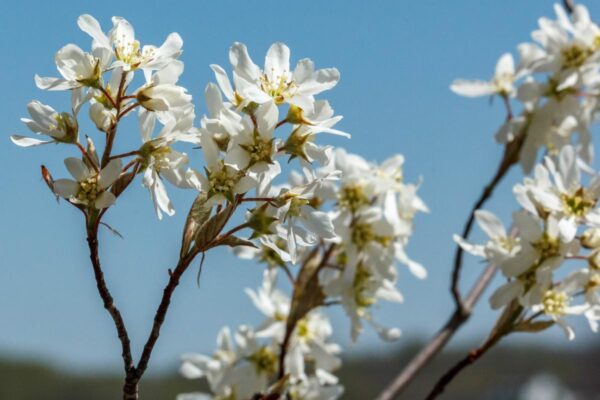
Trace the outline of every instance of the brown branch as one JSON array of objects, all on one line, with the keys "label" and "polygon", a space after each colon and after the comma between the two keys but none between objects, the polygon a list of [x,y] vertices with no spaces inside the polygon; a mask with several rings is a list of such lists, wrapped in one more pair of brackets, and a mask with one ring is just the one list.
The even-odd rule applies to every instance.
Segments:
[{"label": "brown branch", "polygon": [[[471,209],[470,213],[461,235],[463,238],[467,239],[472,229],[475,217],[475,212],[483,206],[491,197],[495,188],[508,171],[510,168],[503,168],[503,163],[501,163],[496,173],[488,185],[484,189],[480,196]],[[459,286],[460,276],[463,260],[464,251],[462,247],[458,245],[456,247],[452,274],[451,291],[453,297],[458,311],[462,313],[467,313],[465,305],[461,296]]]},{"label": "brown branch", "polygon": [[105,97],[111,104],[114,108],[118,108],[117,103],[103,86],[99,86],[98,89],[102,92]]},{"label": "brown branch", "polygon": [[409,363],[394,380],[377,398],[377,400],[391,400],[397,397],[407,385],[413,380],[420,370],[428,364],[433,358],[447,343],[464,323],[469,319],[471,311],[480,298],[483,292],[487,287],[495,274],[497,269],[495,265],[490,264],[484,271],[479,278],[464,301],[464,309],[468,312],[464,313],[457,309],[438,333],[432,339]]},{"label": "brown branch", "polygon": [[506,306],[485,342],[479,347],[471,351],[462,359],[449,370],[438,380],[425,400],[433,400],[440,396],[444,391],[448,384],[454,380],[462,370],[476,362],[480,358],[490,349],[498,343],[504,337],[511,333],[520,319],[522,322],[524,308],[519,303],[516,299]]},{"label": "brown branch", "polygon": [[152,328],[143,350],[142,354],[135,370],[135,374],[130,383],[137,384],[146,370],[154,347],[159,337],[161,328],[163,324],[170,305],[172,296],[180,281],[181,277],[195,257],[198,253],[192,253],[180,260],[177,266],[170,275],[169,280],[163,291],[163,295],[160,303],[156,311]]},{"label": "brown branch", "polygon": [[[209,247],[205,248],[195,249],[184,255],[180,259],[176,267],[169,275],[169,280],[163,291],[163,295],[160,303],[156,311],[152,328],[146,342],[134,373],[132,376],[128,376],[126,382],[135,388],[146,370],[154,348],[159,337],[161,328],[163,324],[170,305],[173,294],[179,283],[182,276],[188,268],[191,263],[200,252],[204,253]],[[221,229],[213,234],[214,236],[207,246],[210,246],[218,238],[222,230],[233,214],[236,209],[238,203],[236,201]],[[226,233],[226,235],[231,235],[238,228],[243,229],[239,226]]]},{"label": "brown branch", "polygon": [[140,154],[140,152],[139,150],[135,150],[133,151],[132,151],[115,155],[111,156],[110,155],[110,160],[121,158],[124,158],[132,156],[136,156]]},{"label": "brown branch", "polygon": [[134,367],[133,361],[131,353],[130,341],[126,327],[120,312],[114,303],[112,296],[106,284],[100,262],[98,251],[97,229],[97,224],[91,224],[94,226],[89,226],[87,230],[87,240],[90,252],[90,259],[92,264],[98,291],[103,301],[104,308],[108,311],[114,322],[122,348],[122,357],[126,374],[130,374]]},{"label": "brown branch", "polygon": [[[471,231],[475,217],[475,212],[483,206],[491,197],[494,191],[497,186],[513,165],[519,162],[520,152],[528,132],[528,127],[525,127],[514,140],[506,144],[503,155],[496,172],[492,179],[484,189],[472,208],[462,233],[462,238],[467,239]],[[451,291],[457,310],[462,313],[466,313],[465,305],[461,296],[459,286],[460,276],[463,260],[464,251],[461,246],[457,245],[456,247],[452,274],[451,287]]]},{"label": "brown branch", "polygon": [[471,351],[440,378],[432,390],[426,398],[426,400],[433,400],[442,394],[447,386],[462,370],[476,362],[480,358],[500,340],[501,336],[494,336],[487,340],[482,346]]},{"label": "brown branch", "polygon": [[85,158],[91,165],[97,173],[100,172],[98,167],[95,162],[85,148],[78,142],[77,141],[76,145],[82,154]]}]

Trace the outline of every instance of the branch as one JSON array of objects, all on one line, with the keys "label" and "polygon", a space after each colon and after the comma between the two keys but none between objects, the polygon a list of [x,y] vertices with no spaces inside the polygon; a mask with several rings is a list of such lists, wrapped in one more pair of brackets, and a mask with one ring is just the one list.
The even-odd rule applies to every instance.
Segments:
[{"label": "branch", "polygon": [[432,339],[409,363],[386,389],[378,396],[377,400],[391,400],[398,396],[401,392],[415,377],[420,370],[428,364],[431,360],[447,343],[454,335],[461,326],[469,319],[471,311],[494,276],[497,269],[495,265],[490,264],[484,271],[479,278],[464,301],[464,308],[468,313],[464,313],[457,309],[438,333]]},{"label": "branch", "polygon": [[440,378],[435,385],[432,390],[426,398],[426,400],[433,400],[440,396],[444,391],[448,384],[454,380],[462,370],[476,362],[480,358],[490,349],[494,346],[505,336],[514,331],[516,321],[522,319],[523,308],[516,299],[506,306],[488,337],[480,347],[471,351]]},{"label": "branch", "polygon": [[152,328],[135,371],[134,383],[136,384],[141,378],[147,368],[153,349],[160,334],[161,328],[169,308],[172,296],[179,283],[181,277],[195,257],[197,253],[193,253],[180,260],[177,266],[171,274],[168,283],[164,289],[161,301],[156,311]]},{"label": "branch", "polygon": [[474,363],[486,353],[492,346],[500,340],[499,336],[488,340],[480,347],[471,351],[440,378],[432,390],[426,398],[426,400],[433,400],[442,394],[448,384],[465,368]]},{"label": "branch", "polygon": [[122,348],[122,357],[126,374],[129,374],[134,368],[130,345],[130,341],[126,327],[120,312],[116,306],[105,281],[103,272],[101,268],[98,251],[97,228],[97,224],[87,229],[87,237],[90,253],[90,257],[93,268],[98,291],[103,301],[104,307],[110,314],[114,322]]},{"label": "branch", "polygon": [[[506,144],[503,156],[495,174],[489,183],[484,189],[480,196],[472,208],[462,233],[462,238],[467,239],[471,231],[474,222],[475,212],[483,206],[491,197],[496,187],[514,164],[518,162],[521,149],[526,138],[528,129],[525,127],[513,141]],[[457,310],[461,313],[465,313],[469,312],[466,308],[460,293],[459,284],[464,252],[461,246],[457,245],[456,247],[452,274],[451,291]]]}]

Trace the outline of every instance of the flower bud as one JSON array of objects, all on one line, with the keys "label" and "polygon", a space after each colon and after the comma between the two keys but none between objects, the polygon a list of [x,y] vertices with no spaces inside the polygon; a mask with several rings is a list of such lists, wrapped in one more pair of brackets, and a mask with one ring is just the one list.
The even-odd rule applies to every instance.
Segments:
[{"label": "flower bud", "polygon": [[595,250],[588,258],[588,262],[591,268],[599,270],[600,268],[600,250]]},{"label": "flower bud", "polygon": [[304,117],[304,113],[301,108],[292,104],[289,108],[286,118],[287,122],[292,124],[307,125],[313,125],[313,123]]},{"label": "flower bud", "polygon": [[581,237],[581,243],[583,247],[590,249],[595,249],[600,247],[600,228],[590,228],[585,231]]},{"label": "flower bud", "polygon": [[152,84],[143,88],[137,92],[136,99],[140,105],[150,111],[167,111],[174,107],[183,107],[191,101],[191,96],[187,94],[184,88],[171,84],[160,84],[156,85]]},{"label": "flower bud", "polygon": [[98,130],[105,132],[109,130],[111,126],[114,121],[114,113],[110,110],[106,109],[101,103],[95,103],[90,107],[89,114],[90,118],[95,124]]}]

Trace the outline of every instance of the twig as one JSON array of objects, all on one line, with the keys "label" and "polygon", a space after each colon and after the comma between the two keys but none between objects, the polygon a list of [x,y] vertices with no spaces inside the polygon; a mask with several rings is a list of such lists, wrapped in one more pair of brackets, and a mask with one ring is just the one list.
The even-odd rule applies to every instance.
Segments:
[{"label": "twig", "polygon": [[[476,211],[482,207],[491,197],[495,188],[508,171],[510,168],[503,168],[503,163],[501,163],[496,173],[488,185],[486,186],[478,199],[471,209],[469,216],[462,232],[462,237],[466,239],[469,235],[473,225]],[[467,313],[465,305],[461,297],[459,286],[461,268],[462,268],[463,257],[464,251],[461,246],[456,246],[452,275],[451,292],[455,302],[458,311],[462,313]]]},{"label": "twig", "polygon": [[117,103],[102,85],[97,88],[102,92],[105,97],[111,104],[114,108],[118,108]]},{"label": "twig", "polygon": [[110,160],[115,159],[128,157],[132,156],[136,156],[140,154],[140,152],[139,150],[135,150],[133,151],[132,151],[115,155],[111,156],[110,155]]},{"label": "twig", "polygon": [[114,322],[122,348],[122,357],[126,374],[130,374],[134,366],[131,352],[129,336],[123,319],[118,309],[115,304],[111,294],[106,284],[101,266],[98,252],[97,225],[88,227],[87,236],[87,240],[90,252],[90,259],[92,264],[98,291],[103,301],[104,308],[109,312]]},{"label": "twig", "polygon": [[287,122],[287,118],[285,119],[284,119],[280,121],[276,124],[275,129],[279,128],[280,127],[286,123]]},{"label": "twig", "polygon": [[131,383],[137,384],[147,368],[153,349],[160,334],[160,331],[163,324],[170,305],[171,299],[174,292],[179,283],[181,277],[195,257],[197,253],[193,253],[180,260],[177,266],[170,275],[169,280],[163,291],[163,295],[160,303],[156,311],[152,328],[135,371],[135,376]]},{"label": "twig", "polygon": [[[482,192],[480,196],[472,208],[462,233],[462,237],[467,239],[473,226],[476,211],[482,207],[491,197],[494,191],[497,186],[513,165],[519,161],[520,153],[528,131],[528,126],[525,126],[513,141],[509,142],[505,147],[503,156],[495,174],[491,180]],[[451,287],[451,291],[457,310],[462,313],[467,313],[465,306],[460,293],[459,283],[464,251],[461,246],[457,245],[456,247],[452,274]]]},{"label": "twig", "polygon": [[394,380],[377,398],[377,400],[391,400],[398,396],[401,392],[415,377],[420,370],[429,363],[434,356],[439,352],[454,335],[457,331],[470,317],[470,313],[495,274],[497,269],[495,265],[490,264],[484,271],[479,278],[464,301],[464,306],[468,313],[462,313],[457,309],[438,333],[432,339],[409,363]]},{"label": "twig", "polygon": [[117,118],[120,119],[124,117],[126,115],[131,111],[140,106],[140,104],[136,102],[125,109],[123,111],[119,113]]},{"label": "twig", "polygon": [[433,400],[442,394],[446,387],[463,369],[476,362],[480,358],[500,340],[501,336],[494,336],[489,339],[480,347],[471,351],[440,378],[432,390],[426,398],[426,400]]},{"label": "twig", "polygon": [[83,156],[84,156],[94,169],[96,172],[96,173],[100,172],[100,171],[94,160],[91,157],[85,148],[78,142],[77,141],[76,145],[81,152]]}]

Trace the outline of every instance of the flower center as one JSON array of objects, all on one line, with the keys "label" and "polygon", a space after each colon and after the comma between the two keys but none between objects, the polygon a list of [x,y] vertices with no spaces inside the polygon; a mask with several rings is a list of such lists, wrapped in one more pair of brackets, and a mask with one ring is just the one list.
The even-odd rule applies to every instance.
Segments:
[{"label": "flower center", "polygon": [[560,243],[558,239],[550,236],[545,232],[540,239],[540,240],[532,244],[535,249],[539,251],[541,259],[545,259],[557,256],[560,254]]},{"label": "flower center", "polygon": [[115,40],[115,55],[117,59],[129,65],[134,69],[139,67],[142,63],[150,61],[155,56],[155,50],[152,48],[147,48],[143,51],[141,50],[139,40],[128,41],[123,38]]},{"label": "flower center", "polygon": [[294,80],[291,79],[285,70],[281,75],[274,76],[271,81],[265,73],[259,77],[261,89],[271,97],[272,97],[277,105],[280,105],[295,95],[298,87]]},{"label": "flower center", "polygon": [[582,217],[586,215],[596,204],[596,200],[587,197],[584,188],[580,187],[572,194],[562,194],[561,198],[565,212],[569,215],[578,217]]},{"label": "flower center", "polygon": [[102,191],[98,183],[98,175],[86,179],[86,180],[79,182],[79,189],[76,195],[77,200],[83,204],[89,205],[94,203],[98,196]]},{"label": "flower center", "polygon": [[355,277],[353,282],[354,298],[356,305],[361,308],[367,308],[374,304],[377,300],[373,296],[369,294],[370,283],[372,279],[372,274],[361,264],[358,265]]},{"label": "flower center", "polygon": [[341,207],[346,208],[352,212],[356,212],[360,208],[369,204],[369,199],[364,192],[363,187],[357,184],[342,187],[340,192],[338,201]]},{"label": "flower center", "polygon": [[268,375],[271,375],[275,373],[277,369],[278,358],[276,354],[267,347],[263,345],[258,351],[251,355],[248,359],[255,367],[258,373],[264,373]]},{"label": "flower center", "polygon": [[561,53],[563,58],[563,69],[576,68],[582,66],[591,55],[592,53],[590,50],[575,44],[571,46],[563,49],[562,49]]},{"label": "flower center", "polygon": [[208,197],[211,197],[215,195],[222,195],[228,199],[233,197],[233,187],[237,184],[244,174],[243,173],[225,165],[222,161],[220,168],[211,171],[207,171],[207,175],[210,186],[210,189],[208,193]]},{"label": "flower center", "polygon": [[544,295],[542,302],[543,309],[545,314],[550,315],[561,317],[566,314],[566,308],[569,303],[569,299],[567,295],[563,292],[559,292],[552,290],[548,290]]},{"label": "flower center", "polygon": [[245,150],[249,154],[250,160],[249,167],[255,164],[260,162],[264,162],[270,164],[274,163],[271,157],[273,153],[273,147],[274,139],[266,140],[261,137],[256,131],[253,135],[253,139],[252,143],[248,144],[240,144],[240,147]]}]

